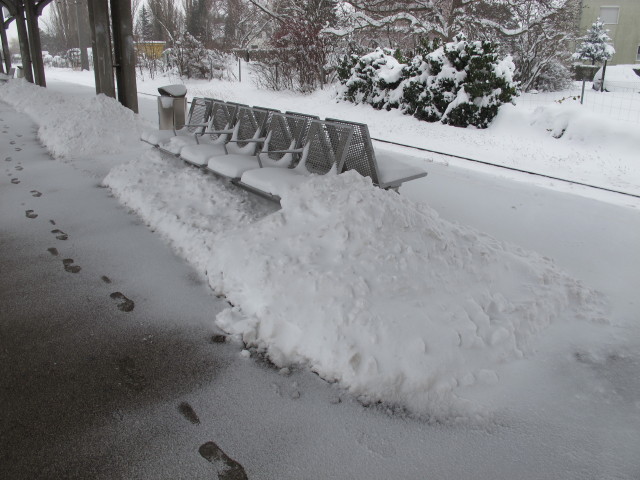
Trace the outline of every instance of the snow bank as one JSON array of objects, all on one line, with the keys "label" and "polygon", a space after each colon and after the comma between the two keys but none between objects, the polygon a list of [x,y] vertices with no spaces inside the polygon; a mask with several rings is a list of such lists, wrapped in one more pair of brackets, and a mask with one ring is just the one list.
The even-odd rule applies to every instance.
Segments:
[{"label": "snow bank", "polygon": [[525,135],[529,129],[529,136],[532,130],[560,139],[564,142],[570,142],[576,146],[599,146],[607,145],[608,150],[640,150],[640,138],[635,124],[614,121],[585,110],[582,105],[570,105],[550,104],[543,106],[539,106],[531,112],[523,111],[512,105],[504,105],[492,125],[495,133],[506,133],[516,131],[520,134]]},{"label": "snow bank", "polygon": [[207,174],[152,151],[143,157],[114,168],[104,181],[120,201],[131,208],[205,276],[214,290],[225,295],[234,306],[215,319],[220,327],[265,351],[276,365],[305,364],[329,381],[336,381],[356,395],[370,401],[379,400],[438,418],[475,413],[477,404],[464,399],[499,382],[501,367],[532,355],[538,334],[555,321],[600,319],[600,296],[559,271],[548,259],[494,239],[475,230],[443,220],[432,209],[391,192],[382,191],[354,172],[328,178],[312,176],[309,181],[283,198],[280,212]]},{"label": "snow bank", "polygon": [[499,241],[470,228],[446,222],[427,206],[417,205],[399,195],[373,188],[368,180],[352,172],[331,178],[314,178],[282,199],[282,210],[219,239],[208,264],[209,283],[217,291],[225,294],[236,307],[223,311],[216,320],[219,326],[266,351],[276,365],[307,364],[326,380],[339,382],[354,394],[406,407],[415,412],[442,417],[463,412],[467,407],[458,395],[459,388],[498,383],[500,366],[531,354],[533,338],[555,320],[599,318],[599,296],[559,271],[550,260]]},{"label": "snow bank", "polygon": [[209,258],[221,234],[250,223],[265,215],[265,209],[254,204],[246,192],[230,186],[211,175],[204,175],[198,170],[185,166],[181,160],[170,161],[155,150],[151,150],[142,156],[113,168],[102,183],[109,187],[120,202],[134,210],[152,229],[156,231],[184,258],[204,275]]},{"label": "snow bank", "polygon": [[13,80],[0,87],[0,99],[11,105],[19,111],[27,114],[39,125],[38,134],[40,140],[56,158],[84,157],[105,154],[116,154],[140,147],[139,135],[146,122],[112,98],[102,95],[87,97],[57,93],[21,80]]}]

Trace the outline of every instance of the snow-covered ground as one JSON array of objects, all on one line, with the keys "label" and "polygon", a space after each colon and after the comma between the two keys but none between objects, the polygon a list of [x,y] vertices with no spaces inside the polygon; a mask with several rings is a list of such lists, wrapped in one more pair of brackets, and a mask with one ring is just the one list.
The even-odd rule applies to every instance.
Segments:
[{"label": "snow-covered ground", "polygon": [[[640,199],[445,160],[418,152],[413,160],[429,169],[429,177],[406,184],[399,195],[378,190],[356,175],[314,179],[284,198],[280,209],[137,143],[138,132],[155,117],[155,99],[140,96],[142,118],[134,116],[109,99],[93,99],[91,90],[56,82],[56,78],[91,83],[87,74],[49,70],[49,91],[14,81],[0,88],[0,98],[27,112],[40,125],[39,138],[53,154],[81,170],[102,178],[121,202],[133,209],[235,306],[218,315],[215,323],[267,354],[280,367],[298,363],[339,384],[366,403],[379,400],[417,415],[416,426],[425,418],[476,428],[478,423],[508,438],[530,428],[534,458],[551,457],[551,464],[529,478],[636,478],[640,471],[636,448],[640,441],[639,325],[636,295],[640,284]],[[640,192],[637,127],[614,122],[562,103],[533,110],[507,106],[489,130],[462,129],[423,123],[399,114],[336,102],[330,90],[307,96],[256,90],[248,83],[202,82],[189,85],[189,93],[367,122],[374,136],[636,193]],[[477,478],[493,478],[485,462],[475,462],[476,449],[458,451],[465,472],[480,463],[486,468]],[[139,90],[151,92],[167,78],[139,84]],[[553,450],[563,451],[572,459],[559,459]],[[400,436],[391,442],[402,449]],[[524,463],[531,452],[520,452]]]},{"label": "snow-covered ground", "polygon": [[[640,94],[604,93],[594,92],[587,86],[588,98],[584,106],[573,100],[556,101],[575,95],[575,91],[524,95],[517,99],[518,106],[505,105],[489,130],[469,129],[462,130],[443,125],[418,121],[397,111],[377,111],[366,105],[355,105],[335,100],[335,88],[317,91],[309,95],[300,95],[290,92],[274,92],[256,89],[244,69],[242,82],[187,80],[188,97],[203,96],[286,110],[316,114],[322,118],[329,117],[368,123],[372,137],[489,162],[640,195],[640,163],[637,159],[640,146],[638,127],[640,114]],[[142,101],[157,95],[157,87],[181,81],[175,78],[158,77],[138,82],[141,104],[140,113],[157,124],[156,103]],[[415,150],[404,150],[420,158],[495,174],[495,169],[453,158]],[[65,69],[51,69],[47,78],[93,86],[93,72],[77,72]],[[550,182],[501,170],[500,175],[546,186]],[[632,122],[615,120],[618,108],[629,109]],[[557,183],[553,187],[580,193],[581,189],[569,186],[562,186]],[[385,144],[377,143],[376,148],[395,148]],[[597,112],[590,109],[594,104],[600,106]]]}]

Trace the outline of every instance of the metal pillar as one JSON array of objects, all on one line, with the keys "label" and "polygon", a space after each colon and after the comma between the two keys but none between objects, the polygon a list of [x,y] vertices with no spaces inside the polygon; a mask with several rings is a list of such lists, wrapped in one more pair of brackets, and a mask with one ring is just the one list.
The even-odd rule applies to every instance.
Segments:
[{"label": "metal pillar", "polygon": [[79,0],[75,0],[76,20],[78,32],[78,47],[80,51],[81,65],[81,70],[89,70],[89,61],[87,53],[87,49],[84,32],[85,28],[83,23],[81,20],[80,8],[81,4]]},{"label": "metal pillar", "polygon": [[29,38],[29,43],[34,75],[36,84],[45,88],[46,84],[40,37],[38,22],[38,17],[31,2],[27,0],[24,3],[28,30]]},{"label": "metal pillar", "polygon": [[115,99],[116,95],[113,73],[113,65],[111,53],[111,44],[109,18],[108,4],[108,0],[88,0],[89,13],[89,17],[91,28],[91,34],[96,92],[98,94],[102,93]]},{"label": "metal pillar", "polygon": [[0,7],[0,37],[6,71],[8,73],[11,67],[11,58],[5,26],[4,21],[4,15],[1,5]]},{"label": "metal pillar", "polygon": [[110,4],[111,8],[113,40],[116,64],[115,63],[118,94],[118,100],[125,106],[137,113],[138,109],[137,91],[135,65],[135,53],[133,39],[133,26],[131,10],[131,0],[111,0]]},{"label": "metal pillar", "polygon": [[[9,43],[7,39],[7,32],[6,28],[4,24],[4,13],[2,10],[2,5],[0,5],[0,40],[2,44],[2,57],[4,60],[4,66],[8,74],[11,67],[11,54],[9,51]],[[4,72],[4,68],[2,71]]]},{"label": "metal pillar", "polygon": [[31,60],[28,35],[24,15],[24,8],[21,6],[17,6],[17,14],[15,18],[19,41],[22,59],[22,66],[24,77],[27,81],[33,83],[32,65]]}]

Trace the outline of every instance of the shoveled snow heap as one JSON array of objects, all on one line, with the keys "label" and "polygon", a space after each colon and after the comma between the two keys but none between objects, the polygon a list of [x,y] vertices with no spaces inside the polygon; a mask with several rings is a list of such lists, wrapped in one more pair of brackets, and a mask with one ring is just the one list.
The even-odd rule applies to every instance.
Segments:
[{"label": "shoveled snow heap", "polygon": [[531,339],[556,320],[600,319],[599,296],[557,269],[549,259],[492,238],[473,229],[445,221],[430,207],[416,204],[396,194],[371,187],[371,183],[353,172],[338,176],[314,178],[282,199],[282,210],[222,237],[213,250],[208,267],[209,282],[216,291],[224,293],[235,306],[218,315],[217,324],[228,332],[241,335],[244,341],[267,351],[270,358],[279,366],[295,363],[307,364],[326,380],[337,381],[356,395],[406,407],[415,412],[443,417],[462,410],[455,391],[460,387],[493,384],[499,381],[498,366],[531,354]]},{"label": "shoveled snow heap", "polygon": [[54,157],[84,157],[105,154],[118,154],[140,146],[139,137],[144,121],[130,110],[122,107],[115,99],[102,95],[86,97],[53,92],[22,80],[11,80],[0,88],[0,99],[11,105],[19,111],[27,114],[39,125],[38,136]]}]

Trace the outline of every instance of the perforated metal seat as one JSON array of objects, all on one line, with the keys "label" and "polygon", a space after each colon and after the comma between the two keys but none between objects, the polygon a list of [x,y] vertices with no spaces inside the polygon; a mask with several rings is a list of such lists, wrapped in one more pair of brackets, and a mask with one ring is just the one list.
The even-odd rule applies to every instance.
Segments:
[{"label": "perforated metal seat", "polygon": [[[228,107],[235,109],[231,121],[234,125],[227,124],[224,129],[217,130],[213,129],[203,133],[202,137],[214,136],[213,143],[207,144],[203,143],[185,148],[180,156],[186,161],[199,166],[205,166],[212,157],[229,154],[244,155],[250,156],[255,154],[260,137],[263,135],[266,122],[269,116],[269,112],[262,109],[256,109],[246,106],[231,107],[227,103]],[[232,114],[229,110],[227,115]]]},{"label": "perforated metal seat", "polygon": [[224,146],[230,139],[236,119],[237,106],[224,102],[215,102],[212,107],[212,114],[208,125],[205,131],[194,135],[194,144],[183,147],[180,151],[180,157],[187,162],[197,166],[206,166],[208,158],[213,155],[219,153],[224,154],[226,151]]},{"label": "perforated metal seat", "polygon": [[245,171],[262,167],[275,167],[286,168],[292,166],[297,158],[298,148],[302,140],[301,135],[306,129],[305,124],[310,123],[310,119],[297,117],[271,112],[266,131],[266,137],[258,139],[255,143],[262,143],[261,151],[255,156],[237,154],[221,155],[214,156],[209,159],[207,168],[217,174],[237,181]]},{"label": "perforated metal seat", "polygon": [[353,135],[353,127],[325,121],[312,121],[302,148],[295,150],[303,155],[295,168],[278,168],[268,167],[246,171],[242,176],[238,185],[278,201],[287,191],[305,181],[307,177],[313,174],[322,175],[341,172],[343,168],[351,139]]}]

